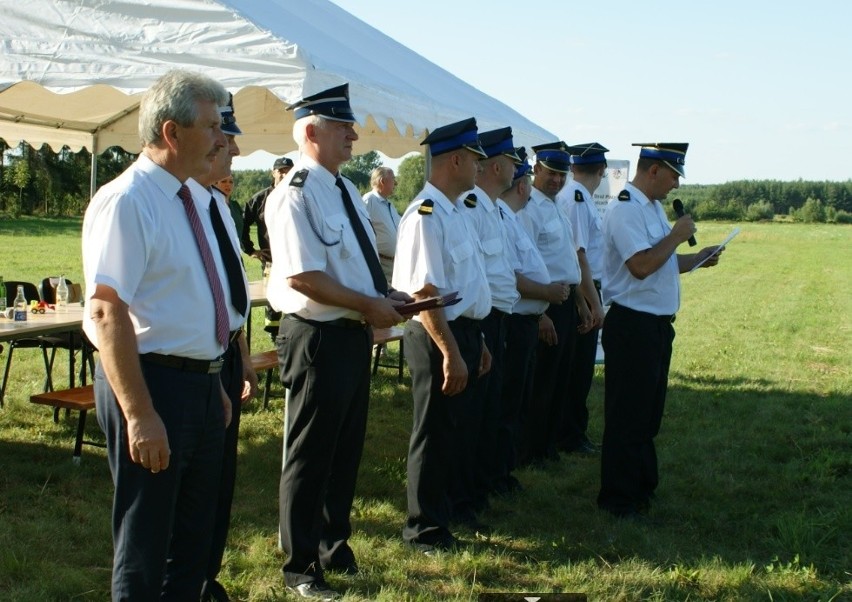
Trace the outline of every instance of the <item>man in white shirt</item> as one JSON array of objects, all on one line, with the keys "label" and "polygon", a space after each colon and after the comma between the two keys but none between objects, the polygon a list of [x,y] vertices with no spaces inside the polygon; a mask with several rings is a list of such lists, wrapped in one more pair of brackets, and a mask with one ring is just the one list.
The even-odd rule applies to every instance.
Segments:
[{"label": "man in white shirt", "polygon": [[378,253],[382,269],[389,282],[392,278],[393,272],[393,262],[396,252],[397,235],[400,217],[394,205],[390,200],[396,186],[396,180],[393,170],[387,167],[376,167],[371,174],[371,191],[364,194],[362,198],[366,206],[375,235]]},{"label": "man in white shirt", "polygon": [[601,457],[601,488],[597,499],[598,507],[618,517],[636,518],[648,512],[658,483],[657,460],[654,439],[661,425],[674,335],[673,323],[680,304],[680,273],[688,271],[709,256],[702,268],[718,264],[718,247],[706,247],[696,254],[676,254],[677,247],[696,232],[695,224],[689,215],[682,216],[670,227],[662,205],[669,192],[679,186],[679,178],[683,176],[687,143],[652,143],[634,145],[642,147],[635,177],[609,206],[603,225],[605,253],[603,299],[612,304],[605,318],[602,340],[606,356],[605,387],[605,424]]},{"label": "man in white shirt", "polygon": [[231,403],[220,381],[223,353],[238,332],[228,329],[244,320],[245,302],[232,294],[217,246],[204,199],[193,198],[186,184],[192,177],[204,177],[227,143],[221,128],[220,108],[229,98],[224,88],[204,75],[172,70],[154,83],[141,99],[139,120],[142,151],[136,162],[117,178],[100,189],[90,203],[83,224],[83,262],[88,298],[82,327],[100,353],[94,384],[98,423],[107,435],[107,453],[114,484],[112,598],[116,600],[199,600],[209,552],[221,472],[224,435],[231,413]]}]

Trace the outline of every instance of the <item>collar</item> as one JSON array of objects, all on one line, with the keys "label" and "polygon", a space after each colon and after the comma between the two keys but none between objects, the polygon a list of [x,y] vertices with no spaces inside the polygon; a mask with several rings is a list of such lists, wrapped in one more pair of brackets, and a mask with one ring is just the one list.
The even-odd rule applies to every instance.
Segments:
[{"label": "collar", "polygon": [[447,215],[458,211],[455,206],[446,196],[443,192],[442,192],[430,182],[427,181],[421,193],[416,197],[418,200],[431,199],[437,207],[441,208]]},{"label": "collar", "polygon": [[149,176],[156,186],[160,189],[164,196],[171,199],[177,198],[177,194],[180,189],[182,184],[175,176],[159,165],[155,163],[148,157],[144,153],[140,153],[136,161],[136,167],[143,173]]},{"label": "collar", "polygon": [[640,204],[645,205],[651,204],[651,202],[645,194],[632,183],[628,182],[625,186],[625,189],[629,191],[631,195],[631,201],[635,200],[639,202]]}]

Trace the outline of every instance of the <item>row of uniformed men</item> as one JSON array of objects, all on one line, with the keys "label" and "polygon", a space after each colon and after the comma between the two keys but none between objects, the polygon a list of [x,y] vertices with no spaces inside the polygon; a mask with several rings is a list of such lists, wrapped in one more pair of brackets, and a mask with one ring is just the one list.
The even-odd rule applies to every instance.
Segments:
[{"label": "row of uniformed men", "polygon": [[[567,213],[556,202],[574,153],[574,167],[589,164],[594,180],[575,174],[576,191],[587,199],[605,166],[604,149],[596,144],[569,150],[562,142],[537,147],[534,169],[517,154],[509,127],[479,135],[474,118],[437,128],[423,141],[432,155],[429,179],[401,219],[391,288],[383,274],[365,204],[353,203],[356,187],[339,175],[339,166],[351,157],[356,134],[346,85],[307,97],[295,105],[294,135],[302,156],[292,170],[267,198],[266,217],[273,261],[267,291],[271,306],[284,313],[277,342],[282,380],[290,391],[285,424],[285,457],[280,486],[281,545],[288,557],[283,568],[287,588],[305,597],[333,599],[337,596],[324,581],[324,570],[354,574],[359,570],[348,540],[351,533],[349,518],[365,433],[370,379],[371,327],[385,327],[404,321],[397,309],[405,303],[458,292],[459,303],[424,311],[405,323],[405,354],[412,375],[413,423],[407,459],[407,517],[402,536],[414,548],[428,554],[458,545],[450,529],[453,522],[480,528],[476,515],[488,495],[519,488],[510,471],[519,464],[553,457],[557,449],[586,450],[585,417],[568,410],[571,395],[565,386],[577,335],[599,327],[603,312],[587,259],[579,254]],[[650,144],[641,153],[661,150]]]}]

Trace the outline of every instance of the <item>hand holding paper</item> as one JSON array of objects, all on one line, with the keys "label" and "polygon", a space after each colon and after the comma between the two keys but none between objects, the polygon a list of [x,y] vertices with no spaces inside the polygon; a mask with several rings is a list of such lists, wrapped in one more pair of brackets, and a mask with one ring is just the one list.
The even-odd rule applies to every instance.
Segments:
[{"label": "hand holding paper", "polygon": [[710,253],[700,261],[695,264],[687,273],[691,272],[700,267],[713,257],[717,257],[725,247],[740,231],[738,227],[735,227],[722,243],[716,246],[714,251]]}]

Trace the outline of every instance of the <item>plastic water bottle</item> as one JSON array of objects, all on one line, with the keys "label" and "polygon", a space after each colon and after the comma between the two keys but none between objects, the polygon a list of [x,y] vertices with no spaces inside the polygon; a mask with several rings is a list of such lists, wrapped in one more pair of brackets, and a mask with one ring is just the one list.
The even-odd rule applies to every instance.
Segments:
[{"label": "plastic water bottle", "polygon": [[67,313],[69,294],[69,290],[64,275],[61,275],[56,288],[55,302],[56,313]]},{"label": "plastic water bottle", "polygon": [[0,276],[0,312],[5,312],[7,301],[6,290],[6,286],[2,276]]},{"label": "plastic water bottle", "polygon": [[17,291],[17,295],[14,301],[14,321],[27,321],[27,302],[24,293],[24,289],[23,285],[19,285]]}]

